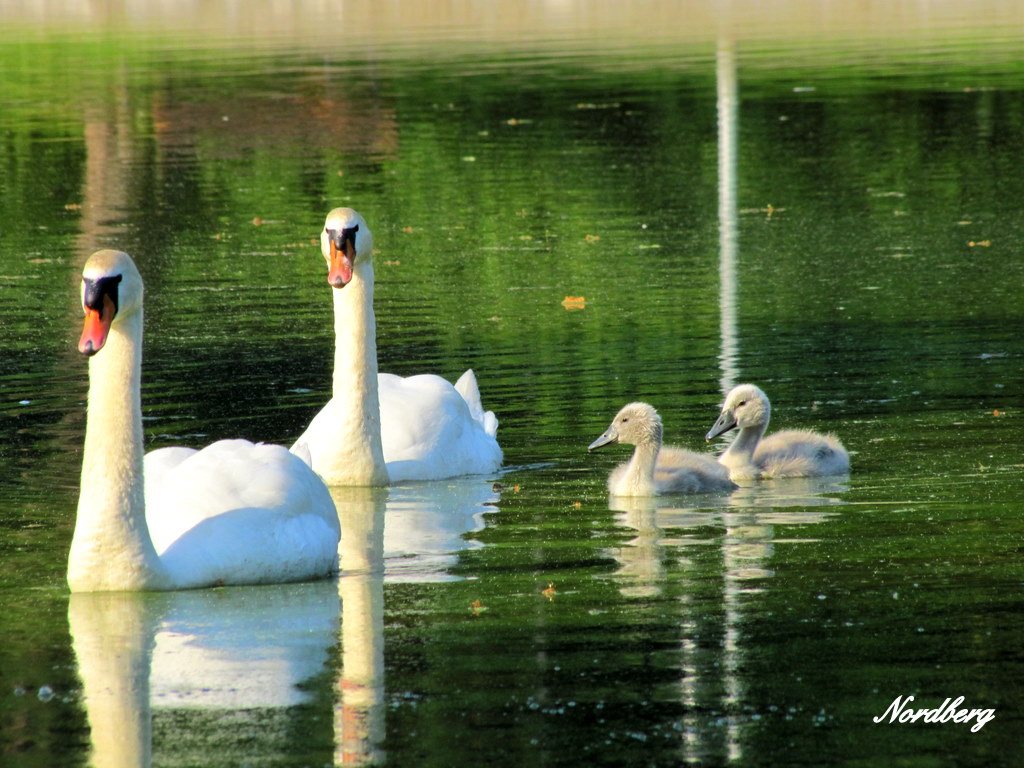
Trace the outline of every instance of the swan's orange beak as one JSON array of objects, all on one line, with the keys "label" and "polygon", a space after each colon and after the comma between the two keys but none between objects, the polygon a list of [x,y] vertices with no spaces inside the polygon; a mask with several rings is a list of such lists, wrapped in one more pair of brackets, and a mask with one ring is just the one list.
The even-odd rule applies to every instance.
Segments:
[{"label": "swan's orange beak", "polygon": [[330,237],[330,253],[328,281],[331,286],[337,289],[343,288],[352,280],[353,274],[355,251],[351,238],[343,239],[339,248],[335,238]]},{"label": "swan's orange beak", "polygon": [[86,307],[84,324],[78,347],[79,351],[87,356],[91,356],[97,353],[104,345],[109,332],[111,323],[116,312],[116,306],[113,300],[109,295],[104,295],[102,303],[102,311]]}]

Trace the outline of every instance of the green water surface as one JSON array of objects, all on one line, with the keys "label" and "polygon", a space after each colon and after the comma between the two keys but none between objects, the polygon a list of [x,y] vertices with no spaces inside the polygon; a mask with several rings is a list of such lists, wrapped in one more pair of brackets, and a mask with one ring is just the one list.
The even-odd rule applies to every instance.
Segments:
[{"label": "green water surface", "polygon": [[[392,40],[338,34],[331,44],[306,45],[301,34],[134,26],[102,20],[79,31],[29,18],[0,32],[0,600],[0,763],[13,765],[308,766],[376,763],[396,766],[1015,765],[1024,727],[1023,402],[1024,242],[1024,28],[989,18],[980,12],[941,29],[857,27],[861,38],[815,37],[813,19],[787,32],[738,24],[731,35],[662,30],[649,41],[630,13],[617,36],[588,16],[556,36],[531,38],[509,17],[478,28],[401,26]],[[134,255],[147,285],[143,405],[149,446],[200,445],[229,436],[291,444],[329,395],[334,344],[330,297],[316,240],[326,211],[341,204],[358,208],[375,232],[379,367],[400,374],[477,372],[485,406],[497,414],[506,467],[494,476],[404,486],[343,503],[382,545],[370,573],[317,584],[162,595],[70,597],[63,577],[74,521],[85,414],[86,362],[77,354],[79,269],[94,248],[117,247]],[[701,450],[728,383],[755,381],[773,398],[773,425],[834,431],[852,452],[849,478],[767,481],[724,496],[610,501],[606,476],[628,448],[585,451],[624,402],[646,399],[661,411],[668,441]],[[995,717],[975,734],[967,724],[874,723],[898,695],[930,708],[962,695],[965,707],[994,709]],[[104,754],[93,718],[104,703],[122,706],[105,719],[125,754]],[[150,673],[131,677],[111,659],[133,659]]]}]

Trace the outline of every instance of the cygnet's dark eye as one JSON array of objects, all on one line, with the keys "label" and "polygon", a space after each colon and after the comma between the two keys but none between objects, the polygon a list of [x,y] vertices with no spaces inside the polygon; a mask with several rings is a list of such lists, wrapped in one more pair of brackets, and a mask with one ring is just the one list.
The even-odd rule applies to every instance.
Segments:
[{"label": "cygnet's dark eye", "polygon": [[629,421],[629,418],[627,417],[623,417],[621,421],[623,422],[621,423],[625,423]]},{"label": "cygnet's dark eye", "polygon": [[737,407],[742,407],[746,405],[748,401],[744,400],[739,403]]}]

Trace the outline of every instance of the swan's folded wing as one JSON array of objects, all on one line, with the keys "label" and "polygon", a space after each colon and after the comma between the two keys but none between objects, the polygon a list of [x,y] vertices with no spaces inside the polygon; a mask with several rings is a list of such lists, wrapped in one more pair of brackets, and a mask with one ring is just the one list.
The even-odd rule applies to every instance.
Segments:
[{"label": "swan's folded wing", "polygon": [[144,456],[144,476],[147,484],[162,484],[167,474],[171,472],[185,460],[197,453],[196,449],[178,446],[162,448],[152,451]]},{"label": "swan's folded wing", "polygon": [[484,410],[477,380],[472,369],[467,369],[454,385],[456,390],[464,399],[472,416],[481,426],[488,435],[495,437],[497,432],[498,420],[493,412]]},{"label": "swan's folded wing", "polygon": [[443,378],[430,374],[419,375],[406,378],[384,373],[378,376],[381,417],[381,433],[384,455],[392,482],[400,480],[425,480],[491,472],[500,467],[502,454],[494,436],[486,431],[484,424],[473,417],[470,406],[459,391]]},{"label": "swan's folded wing", "polygon": [[323,525],[326,537],[334,536],[335,549],[340,528],[329,492],[317,475],[298,457],[290,453],[283,446],[254,444],[244,440],[224,440],[192,453],[154,478],[146,478],[147,517],[153,542],[158,552],[162,552],[185,532],[212,518],[237,510],[265,510],[269,519],[276,519],[286,526],[292,521],[303,516],[317,520],[317,525]]},{"label": "swan's folded wing", "polygon": [[849,471],[849,455],[839,440],[832,435],[819,433],[809,430],[782,430],[768,436],[759,443],[754,455],[754,461],[762,470],[765,477],[802,477],[825,476],[843,474]]},{"label": "swan's folded wing", "polygon": [[729,478],[728,469],[712,455],[697,452],[675,446],[666,445],[661,448],[658,457],[655,474],[656,484],[662,493],[699,493],[725,491],[731,491],[738,486]]}]

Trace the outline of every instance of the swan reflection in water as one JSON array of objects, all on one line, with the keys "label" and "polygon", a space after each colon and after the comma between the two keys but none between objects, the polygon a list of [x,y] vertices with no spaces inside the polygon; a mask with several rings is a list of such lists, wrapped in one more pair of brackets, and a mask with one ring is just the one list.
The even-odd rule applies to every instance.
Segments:
[{"label": "swan reflection in water", "polygon": [[263,731],[265,714],[304,703],[311,697],[296,685],[322,672],[336,638],[340,609],[336,581],[167,593],[77,593],[70,595],[69,624],[91,730],[93,766],[147,766],[151,761],[153,716],[157,712],[173,712],[178,722],[185,721],[191,734],[185,743],[201,745],[204,731],[212,735],[221,716],[235,734],[242,732],[258,741],[260,749],[273,750],[276,734]]},{"label": "swan reflection in water", "polygon": [[[620,563],[615,575],[621,595],[630,600],[662,601],[668,592],[678,607],[680,663],[679,700],[686,712],[680,725],[686,735],[683,762],[700,762],[709,755],[741,754],[741,728],[733,717],[706,719],[702,713],[735,711],[745,699],[745,685],[741,672],[744,652],[743,619],[761,603],[749,598],[771,587],[772,561],[775,545],[808,543],[806,527],[826,523],[837,515],[848,485],[845,477],[791,478],[750,482],[729,494],[677,497],[611,497],[608,503],[627,539],[610,553]],[[801,526],[800,538],[788,535],[791,526]],[[720,638],[720,642],[708,644],[707,637]],[[713,600],[709,590],[718,590]]]},{"label": "swan reflection in water", "polygon": [[[266,726],[287,719],[290,708],[313,703],[315,687],[307,684],[326,673],[334,677],[334,764],[372,764],[382,759],[385,690],[384,683],[383,598],[385,577],[404,581],[444,579],[460,548],[481,545],[466,536],[483,528],[486,505],[498,499],[490,478],[477,477],[389,488],[331,488],[342,526],[340,578],[310,583],[158,593],[78,593],[70,595],[69,622],[91,733],[93,766],[148,766],[152,763],[154,722],[159,750],[161,734],[173,731],[174,750],[183,761],[202,764],[210,749],[238,749],[238,763],[248,754],[283,755],[294,752],[293,729]],[[342,669],[330,672],[331,650],[340,640]]]},{"label": "swan reflection in water", "polygon": [[637,535],[612,552],[620,564],[617,576],[621,577],[623,594],[652,595],[660,590],[665,572],[664,562],[669,553],[685,557],[691,550],[719,541],[746,565],[731,576],[747,579],[772,574],[764,563],[771,555],[776,543],[798,541],[791,538],[777,538],[776,525],[807,525],[823,523],[838,513],[835,507],[844,504],[841,494],[848,490],[848,477],[801,477],[745,482],[729,495],[707,494],[692,496],[633,497],[609,496],[609,508],[616,513],[616,522],[625,530],[635,531]]},{"label": "swan reflection in water", "polygon": [[467,549],[478,549],[484,545],[472,536],[485,528],[485,515],[496,510],[500,495],[493,485],[493,478],[478,476],[439,481],[401,484],[389,487],[384,535],[384,563],[387,582],[418,582],[456,579],[448,569],[457,562],[459,553]]}]

